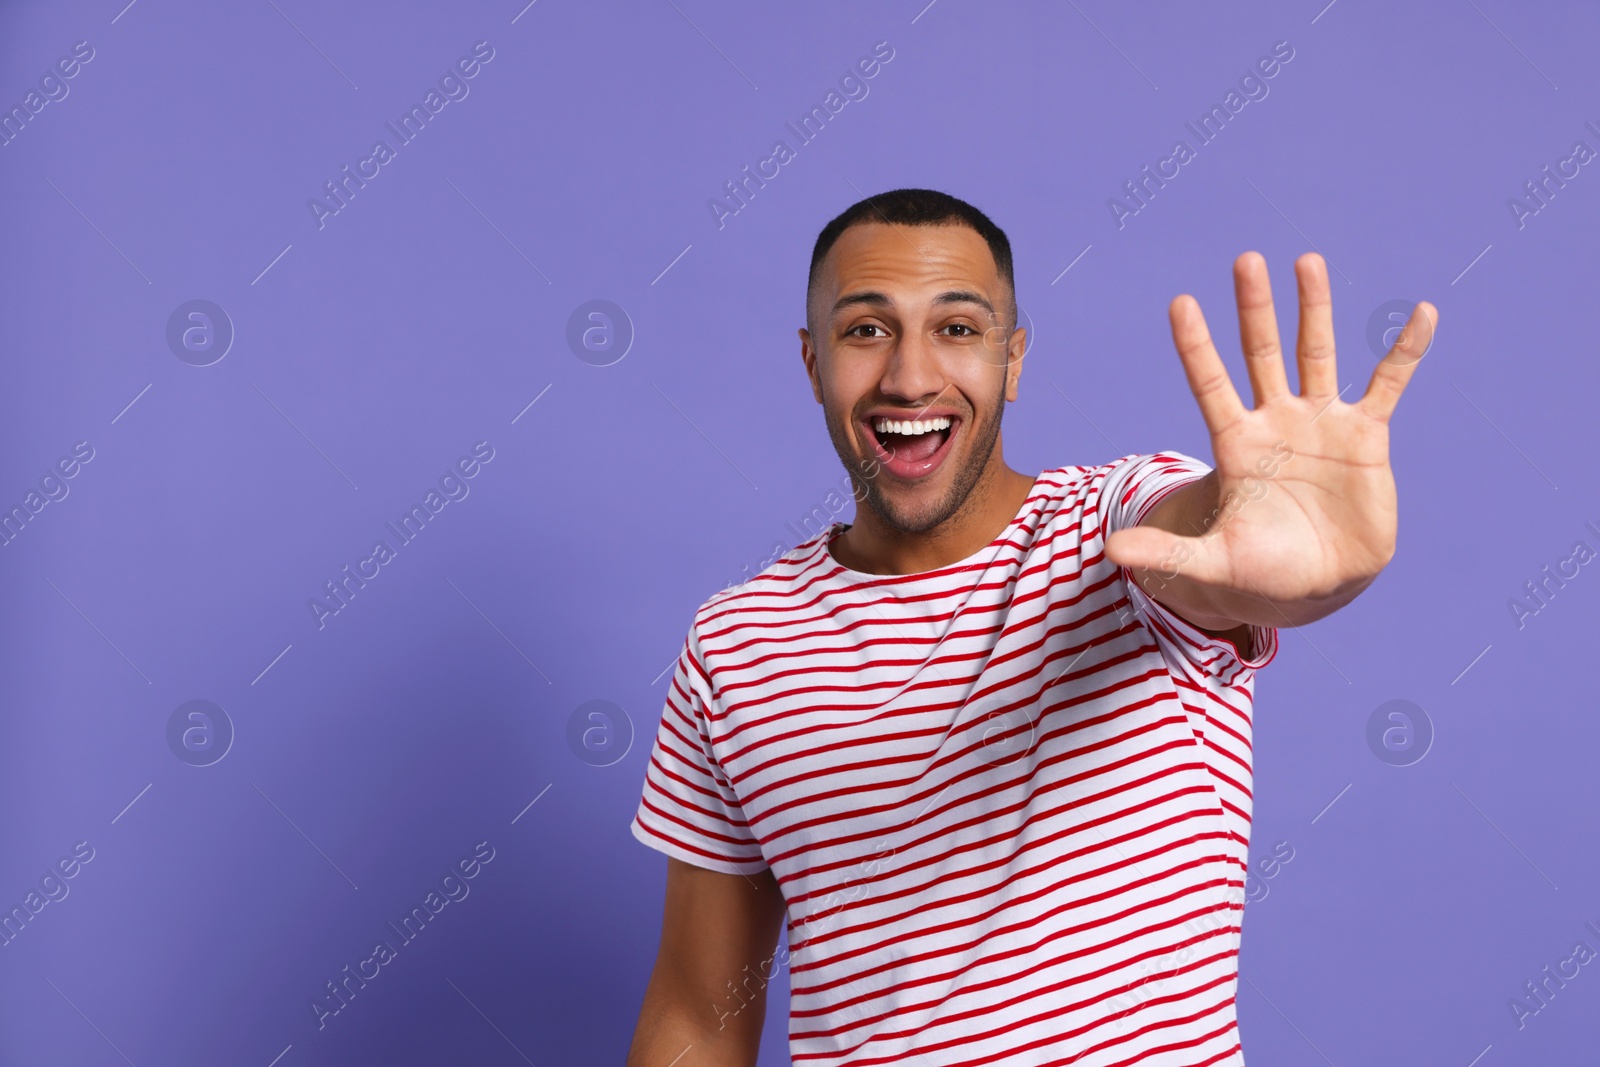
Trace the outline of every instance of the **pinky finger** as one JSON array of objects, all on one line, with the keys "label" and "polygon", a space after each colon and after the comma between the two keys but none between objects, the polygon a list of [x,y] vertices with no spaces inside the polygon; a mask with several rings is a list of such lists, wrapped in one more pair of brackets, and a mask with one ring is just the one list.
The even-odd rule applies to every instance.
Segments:
[{"label": "pinky finger", "polygon": [[1438,319],[1437,308],[1423,300],[1417,304],[1395,344],[1375,368],[1367,389],[1358,404],[1368,415],[1385,422],[1390,418],[1419,361],[1431,347]]}]

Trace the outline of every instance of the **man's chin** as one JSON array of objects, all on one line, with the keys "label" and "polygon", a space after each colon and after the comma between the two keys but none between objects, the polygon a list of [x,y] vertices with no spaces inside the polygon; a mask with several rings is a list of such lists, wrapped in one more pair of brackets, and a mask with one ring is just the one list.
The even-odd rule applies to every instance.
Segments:
[{"label": "man's chin", "polygon": [[888,480],[880,477],[867,496],[867,501],[887,526],[901,533],[914,534],[926,533],[942,524],[959,508],[961,501],[954,499],[954,486],[946,471],[941,470],[925,480],[912,484],[885,484]]}]

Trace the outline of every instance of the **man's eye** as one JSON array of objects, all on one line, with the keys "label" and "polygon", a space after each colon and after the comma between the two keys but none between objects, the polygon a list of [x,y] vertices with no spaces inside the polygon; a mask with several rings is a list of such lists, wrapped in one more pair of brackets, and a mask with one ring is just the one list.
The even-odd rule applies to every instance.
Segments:
[{"label": "man's eye", "polygon": [[968,325],[960,323],[954,323],[946,327],[947,330],[962,330],[966,332],[955,336],[962,336],[975,335],[977,331]]},{"label": "man's eye", "polygon": [[876,324],[863,324],[846,331],[846,335],[855,334],[861,330],[882,330],[882,327]]}]

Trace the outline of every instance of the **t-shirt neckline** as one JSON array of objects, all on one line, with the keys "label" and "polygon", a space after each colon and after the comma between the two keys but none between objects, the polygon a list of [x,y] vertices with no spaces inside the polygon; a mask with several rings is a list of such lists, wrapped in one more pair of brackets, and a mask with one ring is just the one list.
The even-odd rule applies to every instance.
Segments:
[{"label": "t-shirt neckline", "polygon": [[1027,496],[1012,519],[988,544],[963,559],[929,570],[907,574],[880,574],[855,570],[839,562],[829,550],[829,546],[836,537],[853,525],[834,521],[820,539],[818,549],[826,563],[834,569],[830,576],[836,578],[845,578],[855,582],[912,582],[969,569],[991,555],[1007,538],[1018,523],[1024,522],[1034,501],[1048,489],[1044,477],[1045,471],[1035,477]]}]

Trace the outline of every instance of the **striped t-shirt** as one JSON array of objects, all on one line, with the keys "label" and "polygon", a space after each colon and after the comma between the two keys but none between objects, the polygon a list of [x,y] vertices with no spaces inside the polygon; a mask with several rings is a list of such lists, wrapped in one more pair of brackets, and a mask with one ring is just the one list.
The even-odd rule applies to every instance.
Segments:
[{"label": "striped t-shirt", "polygon": [[1276,630],[1253,627],[1248,651],[1200,631],[1149,597],[1103,551],[1107,534],[1135,524],[1167,492],[1210,470],[1185,454],[1168,452],[1042,472],[1016,517],[989,545],[958,563],[903,577],[856,572],[835,562],[827,545],[846,526],[836,522],[749,581],[713,595],[696,613],[672,680],[631,831],[644,844],[703,868],[747,875],[770,867],[787,901],[790,1054],[796,1067],[1023,1067],[1242,1065],[1234,1003],[1251,811],[1251,709],[1254,672],[1276,654]]}]

